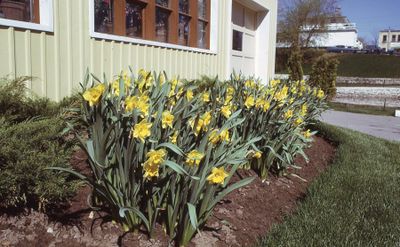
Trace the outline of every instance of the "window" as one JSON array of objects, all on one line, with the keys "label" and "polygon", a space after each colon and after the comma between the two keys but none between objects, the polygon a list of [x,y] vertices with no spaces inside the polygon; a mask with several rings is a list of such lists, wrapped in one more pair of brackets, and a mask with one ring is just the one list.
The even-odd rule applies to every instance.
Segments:
[{"label": "window", "polygon": [[4,18],[7,19],[27,22],[40,23],[39,8],[39,0],[0,0],[0,18]]},{"label": "window", "polygon": [[210,29],[209,23],[210,17],[210,0],[94,0],[94,31],[98,33],[110,34],[147,40],[193,47],[205,49],[209,49]]},{"label": "window", "polygon": [[383,35],[383,39],[382,42],[385,43],[387,42],[387,35]]},{"label": "window", "polygon": [[0,25],[2,26],[13,27],[43,31],[52,32],[53,30],[53,0],[0,0]]},{"label": "window", "polygon": [[236,30],[233,30],[233,39],[232,37],[233,42],[232,49],[238,51],[242,51],[243,49],[243,33]]},{"label": "window", "polygon": [[396,42],[396,35],[392,35],[392,42]]},{"label": "window", "polygon": [[397,42],[400,42],[400,35],[399,33],[397,40]]}]

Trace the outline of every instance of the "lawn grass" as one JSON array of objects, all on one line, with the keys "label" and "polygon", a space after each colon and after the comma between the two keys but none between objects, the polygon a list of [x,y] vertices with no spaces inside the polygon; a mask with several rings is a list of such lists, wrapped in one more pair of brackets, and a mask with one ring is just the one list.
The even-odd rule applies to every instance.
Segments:
[{"label": "lawn grass", "polygon": [[[385,55],[361,54],[330,54],[336,57],[340,63],[338,67],[338,76],[351,77],[380,78],[400,78],[400,57]],[[311,64],[303,64],[303,70],[305,75],[310,74],[311,70]],[[288,72],[286,69],[281,71],[276,71],[276,73],[281,74],[287,74]]]},{"label": "lawn grass", "polygon": [[386,246],[400,246],[400,163],[400,143],[391,142],[356,132],[323,124],[319,126],[320,132],[338,144],[336,158],[331,167],[310,186],[307,196],[300,205],[296,214],[285,219],[284,223],[274,226],[268,236],[260,241],[259,246]]},{"label": "lawn grass", "polygon": [[333,102],[329,102],[328,104],[331,109],[339,111],[349,112],[366,114],[375,115],[390,116],[394,116],[396,108],[390,107],[382,108],[384,107],[377,106],[361,105],[349,104]]}]

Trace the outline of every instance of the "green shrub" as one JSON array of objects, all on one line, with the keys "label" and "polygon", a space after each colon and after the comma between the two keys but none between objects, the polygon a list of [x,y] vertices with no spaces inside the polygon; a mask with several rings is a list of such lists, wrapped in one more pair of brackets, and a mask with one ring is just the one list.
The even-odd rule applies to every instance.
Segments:
[{"label": "green shrub", "polygon": [[5,121],[9,122],[13,122],[17,123],[25,120],[40,116],[45,117],[53,116],[57,114],[59,109],[58,105],[46,98],[42,98],[34,96],[26,87],[26,82],[33,79],[29,77],[21,77],[13,80],[10,80],[6,78],[0,79],[0,115]]},{"label": "green shrub", "polygon": [[25,206],[36,208],[40,210],[45,210],[47,206],[54,206],[71,196],[74,192],[76,184],[67,174],[46,170],[44,169],[51,166],[69,167],[68,163],[70,155],[70,148],[67,143],[62,140],[58,133],[64,128],[62,120],[54,118],[55,119],[29,120],[12,125],[3,123],[0,127],[0,206],[5,208]]},{"label": "green shrub", "polygon": [[302,53],[299,48],[294,48],[292,50],[287,63],[288,70],[289,76],[289,80],[292,81],[299,81],[303,79],[303,73],[302,62],[303,56],[302,58]]},{"label": "green shrub", "polygon": [[310,85],[312,86],[321,88],[327,96],[329,98],[333,98],[336,94],[336,87],[337,69],[339,62],[337,59],[324,56],[318,59],[313,65],[309,80]]}]

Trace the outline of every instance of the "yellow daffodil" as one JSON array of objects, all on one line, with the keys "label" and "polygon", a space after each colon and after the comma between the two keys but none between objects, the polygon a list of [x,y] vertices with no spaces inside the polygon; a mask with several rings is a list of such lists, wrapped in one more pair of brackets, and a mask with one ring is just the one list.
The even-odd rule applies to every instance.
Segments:
[{"label": "yellow daffodil", "polygon": [[140,139],[143,143],[145,140],[145,139],[151,135],[151,131],[152,123],[150,123],[145,119],[143,119],[140,123],[136,124],[135,125],[133,129],[133,137],[136,138]]},{"label": "yellow daffodil", "polygon": [[151,162],[146,162],[143,164],[143,168],[145,172],[144,175],[145,178],[158,177],[159,175],[159,165],[156,164]]},{"label": "yellow daffodil", "polygon": [[220,136],[218,134],[218,130],[216,130],[218,129],[214,130],[210,133],[209,140],[211,143],[216,144],[219,142],[220,138]]},{"label": "yellow daffodil", "polygon": [[285,85],[282,89],[282,90],[275,94],[274,99],[279,102],[283,102],[287,97],[288,93],[288,87],[286,86]]},{"label": "yellow daffodil", "polygon": [[244,104],[248,109],[254,106],[255,102],[254,97],[252,96],[248,96],[246,99]]},{"label": "yellow daffodil", "polygon": [[106,86],[104,84],[100,84],[87,90],[83,93],[83,98],[87,101],[88,101],[90,106],[92,106],[97,105],[101,98],[101,97],[105,90]]},{"label": "yellow daffodil", "polygon": [[162,127],[163,129],[167,128],[168,125],[171,129],[173,126],[172,126],[174,118],[174,117],[171,113],[170,111],[164,111],[162,114]]},{"label": "yellow daffodil", "polygon": [[232,87],[230,85],[227,89],[227,95],[231,95],[231,96],[235,93],[235,89]]},{"label": "yellow daffodil", "polygon": [[125,101],[125,107],[126,111],[129,111],[127,112],[133,111],[136,107],[138,103],[139,99],[137,96],[128,96]]},{"label": "yellow daffodil", "polygon": [[303,123],[303,119],[301,118],[297,118],[295,121],[295,125],[297,126]]},{"label": "yellow daffodil", "polygon": [[131,84],[131,78],[128,73],[129,72],[125,71],[124,72],[122,77],[124,82],[125,87],[129,88]]},{"label": "yellow daffodil", "polygon": [[161,149],[159,150],[153,150],[149,151],[146,155],[148,159],[146,161],[143,166],[143,168],[145,172],[144,176],[145,178],[152,177],[158,177],[159,175],[159,167],[164,161],[165,157],[167,153],[165,149]]},{"label": "yellow daffodil", "polygon": [[199,166],[199,165],[201,161],[204,157],[204,154],[196,150],[193,150],[187,155],[186,164],[190,166],[195,166],[193,165]]},{"label": "yellow daffodil", "polygon": [[226,105],[222,107],[221,108],[221,113],[225,116],[223,117],[228,118],[230,117],[232,113],[231,109],[231,105]]},{"label": "yellow daffodil", "polygon": [[192,100],[194,96],[193,95],[193,91],[192,90],[188,90],[186,93],[186,97],[188,101],[191,101]]},{"label": "yellow daffodil", "polygon": [[254,153],[252,157],[258,159],[260,159],[262,156],[262,152],[258,151]]},{"label": "yellow daffodil", "polygon": [[161,149],[157,150],[152,150],[147,153],[146,156],[148,158],[147,162],[148,161],[155,163],[159,165],[164,162],[164,159],[167,153],[168,152],[164,149]]},{"label": "yellow daffodil", "polygon": [[264,104],[264,100],[261,98],[257,98],[256,102],[255,103],[256,108],[262,108]]},{"label": "yellow daffodil", "polygon": [[207,127],[211,122],[212,116],[210,111],[209,111],[205,113],[204,113],[201,118],[203,121],[203,128],[205,131]]},{"label": "yellow daffodil", "polygon": [[208,92],[206,92],[202,94],[202,98],[203,102],[210,102],[210,96]]},{"label": "yellow daffodil", "polygon": [[136,106],[136,108],[140,110],[144,115],[144,116],[148,116],[149,112],[149,97],[147,95],[143,94],[138,99]]},{"label": "yellow daffodil", "polygon": [[303,136],[308,139],[310,138],[312,134],[311,133],[311,132],[309,128],[308,130],[303,132]]},{"label": "yellow daffodil", "polygon": [[280,80],[271,80],[269,85],[270,85],[271,88],[275,88],[276,86],[280,84]]},{"label": "yellow daffodil", "polygon": [[179,132],[177,131],[175,131],[173,135],[169,138],[170,142],[174,144],[177,144],[177,139]]},{"label": "yellow daffodil", "polygon": [[255,82],[253,81],[255,80],[246,80],[245,85],[246,87],[251,88],[255,88],[256,86]]},{"label": "yellow daffodil", "polygon": [[230,142],[230,135],[228,130],[225,130],[221,131],[220,135],[220,139],[223,141]]},{"label": "yellow daffodil", "polygon": [[322,99],[324,96],[324,91],[320,89],[319,89],[317,94],[317,98],[320,99]]},{"label": "yellow daffodil", "polygon": [[189,120],[189,124],[194,131],[194,133],[197,137],[198,135],[202,129],[203,127],[204,122],[201,118],[199,119],[198,119],[196,127],[195,125],[194,127],[195,119],[191,119]]},{"label": "yellow daffodil", "polygon": [[225,171],[224,167],[217,168],[215,167],[213,168],[212,169],[211,174],[207,177],[207,181],[208,181],[212,184],[224,184],[225,178],[227,178],[229,174],[225,172]]},{"label": "yellow daffodil", "polygon": [[306,116],[307,112],[308,112],[308,108],[306,103],[304,103],[301,108],[301,110],[300,114],[302,117]]},{"label": "yellow daffodil", "polygon": [[264,101],[263,110],[265,113],[270,107],[270,102],[268,101]]},{"label": "yellow daffodil", "polygon": [[115,80],[112,84],[112,88],[114,92],[115,95],[118,96],[119,96],[120,91],[119,80],[118,78],[117,80]]},{"label": "yellow daffodil", "polygon": [[285,117],[285,119],[290,119],[293,115],[293,110],[290,110],[286,111],[284,115]]}]

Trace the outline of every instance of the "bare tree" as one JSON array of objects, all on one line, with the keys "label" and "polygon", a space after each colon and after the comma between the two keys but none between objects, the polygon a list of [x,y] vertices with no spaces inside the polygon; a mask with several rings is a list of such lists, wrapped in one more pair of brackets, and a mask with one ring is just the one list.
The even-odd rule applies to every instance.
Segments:
[{"label": "bare tree", "polygon": [[314,37],[320,35],[326,31],[326,25],[332,21],[332,18],[341,18],[340,11],[336,0],[280,0],[279,5],[280,15],[278,25],[278,42],[284,43],[291,47],[308,47],[312,42]]}]

